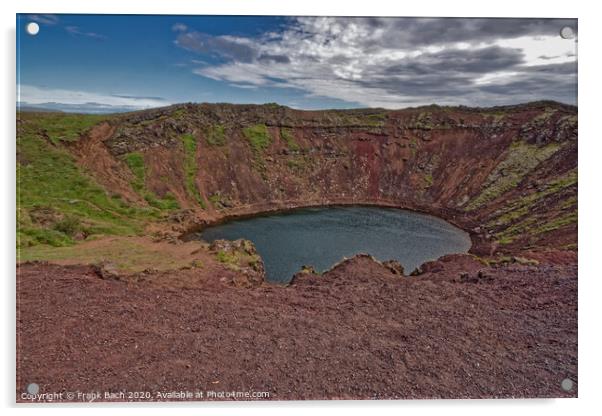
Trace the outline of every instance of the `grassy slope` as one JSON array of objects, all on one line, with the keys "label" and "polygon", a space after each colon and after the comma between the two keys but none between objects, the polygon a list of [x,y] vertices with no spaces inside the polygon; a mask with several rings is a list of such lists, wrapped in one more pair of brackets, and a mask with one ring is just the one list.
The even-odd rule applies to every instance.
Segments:
[{"label": "grassy slope", "polygon": [[21,261],[36,260],[43,260],[67,264],[75,264],[79,263],[92,264],[107,261],[111,262],[120,270],[126,272],[140,272],[146,269],[167,270],[185,267],[200,267],[209,261],[210,255],[203,250],[198,249],[204,246],[201,242],[193,241],[185,243],[187,248],[164,242],[157,243],[146,237],[134,237],[108,236],[98,240],[90,239],[74,245],[61,247],[55,247],[47,245],[38,245],[22,250]]},{"label": "grassy slope", "polygon": [[560,145],[554,143],[543,146],[539,146],[526,143],[522,141],[515,141],[508,150],[505,159],[499,163],[483,185],[483,189],[480,195],[472,200],[466,207],[467,210],[471,210],[495,199],[518,185],[522,179],[543,161],[550,157],[560,149]]},{"label": "grassy slope", "polygon": [[136,152],[132,152],[125,155],[123,159],[134,175],[134,179],[131,183],[132,188],[145,199],[150,206],[162,210],[172,210],[179,209],[179,205],[174,196],[168,193],[162,198],[157,197],[154,193],[148,190],[145,185],[146,177],[146,166],[144,160],[144,156],[140,153]]},{"label": "grassy slope", "polygon": [[76,140],[92,126],[103,120],[107,116],[47,113],[19,113],[17,145],[17,241],[20,256],[26,255],[27,251],[38,245],[63,246],[72,245],[77,237],[102,234],[123,235],[131,235],[140,234],[148,221],[160,217],[163,211],[156,208],[129,206],[118,195],[111,195],[77,166],[74,159],[64,147],[63,142]]},{"label": "grassy slope", "polygon": [[196,159],[197,145],[196,138],[192,135],[186,134],[181,136],[182,143],[185,157],[184,161],[185,179],[185,183],[188,194],[193,197],[202,208],[206,208],[206,204],[198,189],[195,179],[197,174],[197,164]]}]

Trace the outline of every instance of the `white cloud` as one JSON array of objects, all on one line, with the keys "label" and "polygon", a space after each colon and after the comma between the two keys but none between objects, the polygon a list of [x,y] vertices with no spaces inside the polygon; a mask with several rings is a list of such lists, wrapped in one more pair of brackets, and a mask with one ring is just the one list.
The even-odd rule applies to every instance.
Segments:
[{"label": "white cloud", "polygon": [[479,85],[490,84],[502,81],[506,82],[520,73],[513,71],[511,72],[496,72],[485,74],[481,77],[475,80],[475,84]]},{"label": "white cloud", "polygon": [[[321,17],[303,17],[292,21],[290,26],[281,33],[271,32],[257,38],[225,37],[213,38],[209,35],[192,31],[184,34],[188,51],[218,55],[224,58],[222,64],[204,65],[192,70],[196,74],[233,85],[299,89],[311,96],[322,96],[370,106],[393,108],[434,103],[485,105],[532,100],[534,95],[539,99],[554,99],[570,101],[570,88],[575,79],[530,69],[543,66],[576,62],[576,43],[547,34],[556,24],[550,21],[527,22],[523,19],[510,19],[506,22],[469,19],[353,19]],[[529,84],[530,90],[522,92],[518,82]],[[507,90],[490,88],[493,85],[508,85]],[[246,49],[234,49],[233,44],[244,45]]]},{"label": "white cloud", "polygon": [[44,14],[40,15],[28,15],[27,17],[29,20],[36,21],[36,22],[48,25],[56,25],[59,21],[59,20],[58,16],[50,14]]},{"label": "white cloud", "polygon": [[185,24],[179,23],[177,23],[172,26],[172,30],[175,32],[183,32],[187,30],[188,28]]},{"label": "white cloud", "polygon": [[495,42],[498,45],[503,47],[518,48],[523,52],[525,59],[525,66],[557,64],[569,62],[574,62],[577,49],[577,42],[573,39],[564,39],[559,36],[522,37],[511,39],[502,39]]},{"label": "white cloud", "polygon": [[92,103],[98,104],[109,107],[124,107],[140,109],[169,105],[170,103],[158,97],[138,97],[126,95],[115,95],[73,90],[57,89],[48,89],[30,85],[20,85],[17,89],[17,101],[23,104],[30,105],[42,105],[48,103],[57,103],[69,105],[84,105]]},{"label": "white cloud", "polygon": [[104,40],[108,38],[104,35],[97,33],[93,32],[85,31],[80,28],[76,26],[65,26],[65,30],[72,35],[79,36],[83,36],[92,38],[100,40]]}]

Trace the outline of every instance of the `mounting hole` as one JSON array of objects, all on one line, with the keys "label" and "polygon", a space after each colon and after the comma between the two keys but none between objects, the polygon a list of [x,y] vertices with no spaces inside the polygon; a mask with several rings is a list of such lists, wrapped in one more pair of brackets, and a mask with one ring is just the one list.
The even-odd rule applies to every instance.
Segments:
[{"label": "mounting hole", "polygon": [[26,25],[26,32],[30,35],[34,36],[38,34],[40,29],[39,24],[35,22],[31,22]]},{"label": "mounting hole", "polygon": [[560,36],[564,39],[573,39],[575,36],[574,30],[569,26],[564,26],[560,31]]},{"label": "mounting hole", "polygon": [[573,388],[573,382],[571,379],[567,378],[563,380],[562,379],[561,385],[562,389],[568,392],[572,390]]},{"label": "mounting hole", "polygon": [[30,383],[27,387],[27,391],[28,393],[33,395],[38,394],[38,393],[40,389],[38,384],[36,383]]}]

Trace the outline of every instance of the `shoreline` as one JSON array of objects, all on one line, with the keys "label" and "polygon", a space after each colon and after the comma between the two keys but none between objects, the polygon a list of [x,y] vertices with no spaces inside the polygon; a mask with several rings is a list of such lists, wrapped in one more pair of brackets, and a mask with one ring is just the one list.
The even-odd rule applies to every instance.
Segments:
[{"label": "shoreline", "polygon": [[369,207],[394,209],[408,211],[436,218],[444,221],[467,233],[471,241],[471,246],[467,253],[476,254],[483,254],[482,248],[475,252],[478,246],[488,241],[474,229],[480,226],[476,220],[469,218],[467,214],[459,210],[452,210],[448,208],[433,206],[421,206],[400,203],[392,200],[374,199],[361,200],[354,198],[347,198],[341,197],[307,203],[301,203],[295,200],[279,201],[250,205],[230,210],[216,217],[207,217],[192,225],[188,225],[180,232],[179,237],[183,241],[189,241],[192,235],[203,231],[204,229],[234,221],[294,212],[298,210],[317,208],[356,207]]}]

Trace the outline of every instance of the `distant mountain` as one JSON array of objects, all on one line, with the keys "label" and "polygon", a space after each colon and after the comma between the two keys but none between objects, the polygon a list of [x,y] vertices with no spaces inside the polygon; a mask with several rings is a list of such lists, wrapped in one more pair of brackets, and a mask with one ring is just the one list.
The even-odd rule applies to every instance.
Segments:
[{"label": "distant mountain", "polygon": [[17,106],[17,111],[28,112],[62,112],[64,111],[44,107],[28,106]]},{"label": "distant mountain", "polygon": [[69,104],[53,102],[34,104],[24,102],[22,103],[17,103],[17,110],[26,111],[49,112],[83,113],[94,114],[104,114],[129,112],[143,109],[141,108],[133,106],[111,106],[99,103],[91,102],[83,104]]}]

